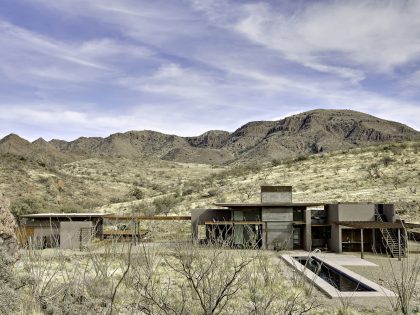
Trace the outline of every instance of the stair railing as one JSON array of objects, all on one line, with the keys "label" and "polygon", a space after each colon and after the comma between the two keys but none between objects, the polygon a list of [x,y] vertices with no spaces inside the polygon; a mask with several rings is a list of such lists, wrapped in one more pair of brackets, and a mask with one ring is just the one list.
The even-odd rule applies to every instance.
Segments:
[{"label": "stair railing", "polygon": [[[397,251],[399,247],[395,248],[395,245],[393,241],[395,237],[393,237],[390,231],[386,228],[383,228],[379,230],[381,231],[384,241],[385,239],[384,245],[387,249],[388,248],[392,256],[394,257],[394,253],[396,249]],[[384,222],[384,221],[376,208],[375,210],[375,215],[378,222]]]}]

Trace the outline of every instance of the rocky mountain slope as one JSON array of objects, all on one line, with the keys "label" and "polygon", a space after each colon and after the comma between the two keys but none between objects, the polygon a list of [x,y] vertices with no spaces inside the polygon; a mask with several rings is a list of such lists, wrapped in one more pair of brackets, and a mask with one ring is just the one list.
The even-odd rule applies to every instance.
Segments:
[{"label": "rocky mountain slope", "polygon": [[0,140],[0,153],[10,153],[20,155],[31,155],[45,157],[50,157],[56,160],[108,156],[133,158],[140,157],[151,157],[174,161],[213,164],[221,164],[236,161],[257,160],[262,161],[287,158],[314,153],[334,151],[389,142],[420,139],[420,132],[400,123],[384,120],[364,113],[347,110],[314,110],[292,116],[276,121],[257,121],[246,124],[232,133],[224,131],[209,131],[197,137],[181,137],[174,135],[169,135],[153,131],[131,131],[124,133],[117,133],[105,138],[95,137],[82,137],[73,141],[53,140],[46,142],[42,138],[31,143],[15,135],[10,135]]},{"label": "rocky mountain slope", "polygon": [[32,143],[14,134],[11,134],[0,140],[0,154],[10,154],[17,155],[23,157],[33,158],[41,162],[46,162],[57,161],[64,162],[72,160],[74,158],[73,154],[69,153],[63,153],[58,150],[54,145],[48,142],[41,138],[34,141]]}]

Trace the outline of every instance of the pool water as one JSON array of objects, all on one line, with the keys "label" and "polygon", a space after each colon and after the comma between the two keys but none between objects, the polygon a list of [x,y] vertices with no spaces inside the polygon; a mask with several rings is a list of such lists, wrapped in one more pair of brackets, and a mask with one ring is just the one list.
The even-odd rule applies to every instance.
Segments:
[{"label": "pool water", "polygon": [[375,290],[363,284],[349,276],[343,273],[315,257],[294,257],[297,261],[316,274],[321,278],[327,282],[338,290],[344,292],[354,292],[356,291],[361,292],[366,291],[370,292]]}]

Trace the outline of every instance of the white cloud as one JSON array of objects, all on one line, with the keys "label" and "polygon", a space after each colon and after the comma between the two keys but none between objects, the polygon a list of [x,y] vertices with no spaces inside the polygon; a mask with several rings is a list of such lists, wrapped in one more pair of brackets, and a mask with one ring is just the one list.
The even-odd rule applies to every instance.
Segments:
[{"label": "white cloud", "polygon": [[106,38],[100,38],[91,40],[71,41],[59,41],[43,35],[17,26],[9,23],[0,21],[0,62],[0,73],[17,82],[44,88],[49,88],[48,82],[58,85],[60,80],[66,83],[82,83],[90,81],[108,80],[118,75],[121,69],[115,64],[121,60],[136,60],[153,59],[153,52],[143,46],[120,42]]},{"label": "white cloud", "polygon": [[[361,77],[360,72],[351,70],[356,66],[371,71],[387,72],[420,56],[420,21],[418,17],[420,13],[420,2],[415,0],[403,1],[376,1],[359,0],[355,1],[330,1],[309,3],[303,9],[292,14],[284,12],[280,9],[266,4],[255,4],[243,6],[244,17],[232,27],[248,39],[281,53],[287,58],[322,71],[331,71],[341,75],[356,79]],[[343,64],[347,63],[348,67],[334,66],[337,62]]]},{"label": "white cloud", "polygon": [[106,66],[102,65],[80,55],[75,47],[46,37],[13,25],[9,23],[0,21],[0,34],[2,35],[0,38],[0,46],[3,47],[2,54],[9,52],[9,56],[15,53],[20,53],[22,49],[27,53],[36,53],[64,60],[78,65],[100,69],[106,69]]}]

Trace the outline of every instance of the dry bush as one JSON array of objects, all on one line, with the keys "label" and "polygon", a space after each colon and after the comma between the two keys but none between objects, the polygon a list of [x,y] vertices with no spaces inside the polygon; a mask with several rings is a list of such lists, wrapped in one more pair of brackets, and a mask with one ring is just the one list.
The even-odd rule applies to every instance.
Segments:
[{"label": "dry bush", "polygon": [[168,215],[173,208],[179,203],[179,199],[172,195],[167,195],[169,196],[160,197],[153,200],[153,204],[156,210],[156,214],[161,214]]},{"label": "dry bush", "polygon": [[417,257],[412,259],[410,256],[407,258],[403,258],[400,263],[401,265],[399,270],[395,270],[395,268],[390,262],[391,277],[390,286],[394,291],[397,295],[397,301],[390,300],[392,304],[394,310],[399,311],[403,314],[411,314],[414,307],[413,302],[415,298],[419,293],[420,288],[418,284],[418,281],[420,273],[420,259]]},{"label": "dry bush", "polygon": [[395,261],[395,259],[389,258],[388,261],[388,268],[383,271],[390,275],[390,280],[388,280],[388,286],[396,293],[397,297],[396,299],[388,299],[394,311],[404,314],[411,314],[420,311],[418,305],[414,305],[414,301],[420,297],[420,288],[419,284],[420,278],[420,256],[408,252],[405,258],[402,258],[401,261]]},{"label": "dry bush", "polygon": [[122,248],[111,242],[101,253],[89,252],[82,256],[70,257],[57,250],[50,256],[44,256],[44,251],[28,248],[24,261],[24,271],[32,276],[33,280],[27,287],[21,298],[28,302],[20,307],[23,313],[37,313],[41,312],[49,314],[89,314],[93,313],[114,314],[118,313],[122,304],[115,305],[115,301],[119,298],[118,292],[131,264],[131,246],[127,248]]},{"label": "dry bush", "polygon": [[20,279],[17,278],[13,271],[13,266],[15,262],[15,259],[9,255],[9,254],[1,245],[0,248],[0,308],[0,314],[12,314],[18,310],[19,297],[18,293],[16,289],[21,286],[20,283]]},{"label": "dry bush", "polygon": [[25,260],[26,270],[32,274],[35,280],[27,289],[25,298],[28,302],[22,311],[25,313],[42,312],[50,314],[88,314],[92,313],[111,314],[129,313],[134,314],[243,314],[304,314],[309,313],[318,307],[313,298],[300,288],[292,287],[275,262],[270,262],[270,258],[262,252],[256,251],[228,249],[216,241],[206,246],[199,246],[189,243],[178,243],[170,247],[145,245],[134,247],[111,243],[99,252],[89,251],[82,256],[71,256],[61,255],[59,250],[51,256],[43,257],[43,251],[32,250]]},{"label": "dry bush", "polygon": [[306,314],[311,312],[320,307],[312,295],[312,291],[305,291],[302,287],[294,285],[292,287],[277,264],[273,265],[267,256],[260,252],[251,264],[246,273],[246,280],[247,284],[244,297],[247,310],[249,314],[258,315],[283,314],[285,315],[298,314]]}]

